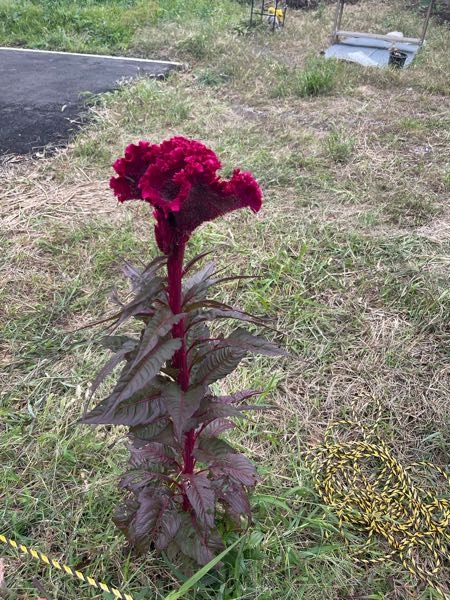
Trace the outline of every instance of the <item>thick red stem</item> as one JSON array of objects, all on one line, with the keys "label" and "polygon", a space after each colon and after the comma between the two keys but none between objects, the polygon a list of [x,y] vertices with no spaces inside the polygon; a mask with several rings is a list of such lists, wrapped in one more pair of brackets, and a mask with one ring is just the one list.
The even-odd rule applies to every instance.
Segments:
[{"label": "thick red stem", "polygon": [[[175,246],[168,258],[167,266],[168,270],[168,295],[169,305],[173,313],[178,314],[182,312],[182,285],[183,263],[185,248],[185,242]],[[187,351],[186,344],[186,333],[185,320],[183,319],[172,327],[172,336],[175,338],[180,338],[182,342],[180,349],[174,355],[172,362],[172,366],[178,370],[178,383],[183,391],[187,391],[189,387],[189,372]],[[183,466],[182,473],[189,474],[193,473],[195,462],[193,454],[195,442],[195,430],[191,430],[185,434],[183,453]]]}]

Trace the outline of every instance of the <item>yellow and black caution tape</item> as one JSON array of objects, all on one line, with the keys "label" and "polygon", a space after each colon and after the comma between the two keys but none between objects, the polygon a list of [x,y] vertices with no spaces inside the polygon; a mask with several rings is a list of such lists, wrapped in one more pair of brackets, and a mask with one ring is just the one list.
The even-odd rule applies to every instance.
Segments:
[{"label": "yellow and black caution tape", "polygon": [[111,594],[116,598],[123,600],[133,600],[133,598],[130,594],[126,594],[111,586],[103,582],[99,582],[93,578],[86,575],[79,571],[48,557],[48,556],[41,552],[18,543],[12,539],[11,539],[0,533],[0,542],[9,546],[15,550],[30,556],[48,566],[51,566],[95,588]]},{"label": "yellow and black caution tape", "polygon": [[[450,489],[450,475],[441,468],[429,462],[414,463],[405,467],[395,458],[386,444],[376,433],[380,416],[369,430],[354,415],[352,419],[333,423],[327,428],[323,443],[306,452],[306,460],[313,475],[315,488],[322,500],[337,515],[341,534],[346,541],[344,527],[348,526],[367,535],[366,541],[353,556],[355,561],[365,565],[381,563],[397,557],[409,572],[430,586],[446,600],[450,600],[449,590],[442,584],[442,578],[448,571],[450,564],[450,500],[423,489],[415,484],[410,474],[413,469],[425,468],[438,474]],[[357,427],[362,433],[359,440],[339,441],[339,431],[353,432]],[[371,556],[376,540],[383,539],[387,548],[382,556]]]}]

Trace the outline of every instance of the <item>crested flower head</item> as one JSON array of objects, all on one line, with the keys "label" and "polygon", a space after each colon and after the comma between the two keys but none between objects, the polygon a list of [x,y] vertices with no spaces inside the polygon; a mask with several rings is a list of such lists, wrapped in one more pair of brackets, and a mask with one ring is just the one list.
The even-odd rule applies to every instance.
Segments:
[{"label": "crested flower head", "polygon": [[196,228],[204,222],[209,221],[239,208],[248,207],[254,212],[259,211],[262,201],[262,195],[258,184],[251,174],[236,169],[230,180],[225,180],[217,176],[217,171],[221,168],[221,164],[215,153],[200,142],[179,136],[151,146],[147,141],[140,141],[138,145],[131,144],[126,148],[124,157],[117,160],[113,165],[118,176],[111,179],[110,184],[120,202],[137,198],[146,201],[153,206],[156,221],[155,230],[156,242],[163,253],[169,254],[174,244],[185,243]]}]

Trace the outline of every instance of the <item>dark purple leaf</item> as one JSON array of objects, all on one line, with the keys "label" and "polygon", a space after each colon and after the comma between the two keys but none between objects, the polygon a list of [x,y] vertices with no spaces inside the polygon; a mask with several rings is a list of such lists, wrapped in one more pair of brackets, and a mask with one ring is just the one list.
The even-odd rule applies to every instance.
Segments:
[{"label": "dark purple leaf", "polygon": [[238,328],[227,338],[218,342],[218,347],[232,347],[247,352],[269,356],[285,356],[288,354],[285,350],[280,348],[275,344],[265,339],[251,334],[244,329]]},{"label": "dark purple leaf", "polygon": [[176,442],[174,436],[172,423],[170,422],[168,418],[163,418],[154,423],[146,425],[141,425],[133,427],[130,427],[130,432],[129,436],[135,447],[141,447],[150,441],[158,442],[175,447]]},{"label": "dark purple leaf", "polygon": [[242,411],[251,409],[253,408],[246,405],[237,407],[230,405],[223,404],[218,402],[205,401],[194,415],[198,420],[199,423],[207,424],[219,418],[236,417],[242,417]]},{"label": "dark purple leaf", "polygon": [[212,528],[214,524],[215,500],[215,494],[206,473],[195,473],[183,475],[182,482],[183,488],[185,493],[188,498],[191,505],[200,524],[207,528]]},{"label": "dark purple leaf", "polygon": [[167,410],[164,404],[161,400],[161,389],[162,385],[158,385],[159,380],[155,377],[150,386],[138,392],[117,406],[112,406],[114,400],[109,397],[103,400],[86,415],[83,417],[82,422],[86,424],[102,424],[125,425],[132,426],[142,424],[149,424],[159,419],[167,414]]},{"label": "dark purple leaf", "polygon": [[128,530],[129,525],[139,505],[135,498],[127,498],[123,503],[118,506],[114,512],[112,519],[115,525],[127,536]]},{"label": "dark purple leaf", "polygon": [[186,280],[183,283],[183,306],[192,301],[202,299],[208,289],[215,281],[209,278],[214,274],[216,264],[213,262],[209,262],[203,267]]},{"label": "dark purple leaf", "polygon": [[130,318],[138,314],[143,312],[151,307],[153,301],[164,292],[164,281],[161,277],[156,277],[151,281],[144,284],[140,289],[139,293],[115,315],[110,319],[117,319],[113,326],[114,331],[123,323]]},{"label": "dark purple leaf", "polygon": [[248,351],[233,347],[221,347],[216,349],[213,349],[204,356],[192,371],[192,380],[194,384],[203,384],[208,385],[230,374],[238,365]]},{"label": "dark purple leaf", "polygon": [[159,372],[163,364],[172,358],[173,354],[181,347],[181,339],[171,339],[162,340],[155,346],[137,363],[133,362],[133,364],[128,363],[124,368],[116,385],[111,395],[108,397],[110,405],[108,416],[112,415],[117,407],[123,402],[144,390],[153,383],[153,379]]},{"label": "dark purple leaf", "polygon": [[139,554],[148,550],[151,540],[151,533],[155,526],[162,510],[167,499],[154,490],[149,490],[145,489],[140,492],[138,496],[139,506],[128,528],[128,538]]},{"label": "dark purple leaf", "polygon": [[213,483],[218,499],[224,503],[228,513],[238,525],[241,525],[241,518],[244,516],[250,519],[251,517],[251,509],[248,495],[244,487],[239,483],[231,481],[226,482],[222,480]]},{"label": "dark purple leaf", "polygon": [[234,453],[224,457],[222,457],[216,460],[210,468],[214,474],[220,474],[227,475],[235,481],[249,487],[253,487],[256,484],[257,480],[256,468],[243,454]]},{"label": "dark purple leaf", "polygon": [[205,251],[195,256],[188,262],[184,268],[183,275],[183,276],[187,274],[192,268],[195,264],[213,252],[211,251]]},{"label": "dark purple leaf", "polygon": [[247,399],[254,396],[262,394],[257,390],[253,390],[245,390],[229,395],[219,396],[215,397],[215,401],[225,404],[238,404]]},{"label": "dark purple leaf", "polygon": [[162,514],[159,524],[159,530],[154,537],[155,537],[155,545],[158,550],[163,550],[167,548],[169,544],[175,537],[181,525],[182,521],[180,515],[174,508],[167,510]]},{"label": "dark purple leaf", "polygon": [[145,327],[139,346],[138,350],[130,366],[131,370],[135,366],[153,350],[162,338],[166,336],[172,328],[174,324],[178,323],[185,315],[181,313],[181,314],[174,315],[168,307],[160,307]]},{"label": "dark purple leaf", "polygon": [[177,383],[169,383],[164,388],[162,394],[162,398],[167,407],[167,410],[173,421],[175,434],[179,442],[182,441],[183,432],[187,430],[189,426],[189,419],[198,410],[201,400],[205,397],[206,386],[201,386],[192,388],[187,391],[183,391]]},{"label": "dark purple leaf", "polygon": [[150,463],[171,465],[177,467],[173,451],[169,448],[161,443],[155,442],[151,442],[143,446],[138,448],[131,446],[130,451],[130,464],[134,467],[140,467]]},{"label": "dark purple leaf", "polygon": [[138,289],[142,287],[142,285],[152,280],[157,271],[167,262],[166,256],[158,256],[147,265],[143,271],[135,267],[126,261],[122,269],[124,274],[132,283],[133,289]]},{"label": "dark purple leaf", "polygon": [[199,359],[200,355],[204,353],[205,348],[213,347],[213,343],[207,343],[199,344],[198,340],[208,340],[210,336],[210,333],[208,328],[204,322],[200,322],[188,328],[186,335],[186,346],[189,350],[188,358],[190,367]]},{"label": "dark purple leaf", "polygon": [[132,351],[136,346],[138,344],[139,340],[130,337],[125,335],[113,335],[109,336],[104,336],[100,341],[100,345],[108,349],[113,352],[119,352],[125,350],[128,352],[130,347]]},{"label": "dark purple leaf", "polygon": [[188,515],[185,513],[181,515],[182,523],[176,535],[175,541],[182,554],[194,560],[197,564],[202,565],[206,564],[213,558],[215,553],[223,548],[223,544],[217,535],[207,535],[207,531],[202,531],[201,524],[198,524],[199,527],[194,529],[192,522]]},{"label": "dark purple leaf", "polygon": [[137,344],[137,340],[133,340],[125,343],[119,351],[110,358],[100,370],[97,374],[94,380],[91,385],[90,393],[90,397],[92,397],[100,385],[109,374],[124,360],[125,360],[128,353],[133,351]]},{"label": "dark purple leaf", "polygon": [[225,418],[216,418],[203,428],[201,432],[200,436],[206,438],[211,437],[215,437],[228,430],[235,428],[235,424]]},{"label": "dark purple leaf", "polygon": [[226,304],[210,299],[207,299],[187,305],[184,309],[188,314],[190,325],[204,321],[210,321],[219,318],[226,318],[235,319],[247,322],[259,324],[265,326],[265,322],[262,318],[252,315],[241,310],[236,309]]},{"label": "dark purple leaf", "polygon": [[229,454],[236,451],[224,440],[216,438],[200,438],[198,445],[194,452],[194,456],[204,464],[215,464],[217,458],[225,457]]},{"label": "dark purple leaf", "polygon": [[119,488],[127,489],[137,494],[141,489],[147,487],[151,482],[164,481],[170,478],[156,471],[151,471],[148,469],[135,469],[126,472],[121,478],[119,484]]}]

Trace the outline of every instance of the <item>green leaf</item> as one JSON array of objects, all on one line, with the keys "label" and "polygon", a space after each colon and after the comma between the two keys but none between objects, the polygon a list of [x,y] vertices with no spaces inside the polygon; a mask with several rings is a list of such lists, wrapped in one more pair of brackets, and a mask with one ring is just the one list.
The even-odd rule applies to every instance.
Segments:
[{"label": "green leaf", "polygon": [[175,591],[170,593],[164,600],[177,600],[183,596],[197,584],[204,576],[209,571],[221,561],[241,540],[243,538],[240,538],[227,548],[217,556],[200,569],[182,585],[179,589]]}]

